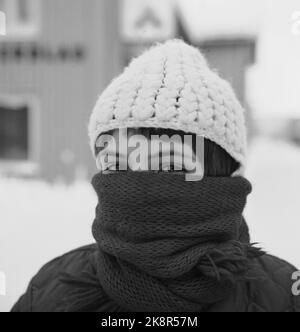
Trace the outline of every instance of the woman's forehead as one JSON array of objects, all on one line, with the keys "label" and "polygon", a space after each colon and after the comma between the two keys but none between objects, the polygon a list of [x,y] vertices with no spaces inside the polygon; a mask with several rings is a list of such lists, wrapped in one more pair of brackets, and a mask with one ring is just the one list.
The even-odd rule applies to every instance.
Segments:
[{"label": "woman's forehead", "polygon": [[120,135],[125,136],[123,135],[128,135],[129,137],[136,134],[145,136],[147,138],[151,138],[151,136],[155,135],[163,136],[161,135],[166,135],[170,137],[176,135],[178,135],[183,138],[185,136],[191,136],[194,138],[198,135],[195,135],[197,134],[184,132],[180,130],[171,129],[163,128],[145,128],[135,127],[132,127],[128,128],[120,128],[114,129],[104,133],[102,133],[98,136],[98,140],[101,137],[109,135],[114,137],[118,137]]}]

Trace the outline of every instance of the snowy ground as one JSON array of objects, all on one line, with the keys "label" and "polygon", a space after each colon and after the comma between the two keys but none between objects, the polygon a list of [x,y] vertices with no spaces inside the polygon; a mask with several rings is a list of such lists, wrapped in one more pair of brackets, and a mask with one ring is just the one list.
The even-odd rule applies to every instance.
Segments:
[{"label": "snowy ground", "polygon": [[246,210],[246,215],[251,231],[254,242],[260,242],[268,252],[279,256],[289,261],[300,270],[300,147],[295,146],[284,142],[259,139],[255,142],[250,150],[250,156],[247,175],[253,186],[253,192],[249,197],[248,206]]},{"label": "snowy ground", "polygon": [[[7,288],[6,296],[0,296],[0,311],[8,311],[24,290],[30,279],[45,262],[69,250],[93,242],[90,230],[96,204],[96,197],[90,183],[77,183],[71,187],[67,187],[60,185],[50,186],[42,182],[29,182],[17,180],[0,179],[0,294],[1,292],[1,271],[5,273]],[[249,202],[246,212],[246,217],[250,226],[253,240],[260,243],[268,251],[290,261],[300,269],[300,244],[299,201],[300,179],[300,149],[287,144],[260,139],[255,142],[250,151],[249,165],[247,175],[253,184],[253,192],[249,198]]]},{"label": "snowy ground", "polygon": [[8,180],[0,179],[0,271],[5,272],[7,288],[6,297],[0,296],[0,311],[7,311],[24,290],[29,280],[43,264],[56,256],[80,246],[93,242],[90,230],[96,204],[96,198],[88,183],[78,183],[71,187],[67,187],[62,185],[50,186],[42,182],[20,182],[20,180]]}]

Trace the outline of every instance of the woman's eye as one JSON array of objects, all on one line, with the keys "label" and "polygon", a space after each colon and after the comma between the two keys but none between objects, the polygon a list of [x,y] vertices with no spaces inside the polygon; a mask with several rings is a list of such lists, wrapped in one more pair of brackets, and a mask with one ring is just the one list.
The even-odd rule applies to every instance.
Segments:
[{"label": "woman's eye", "polygon": [[115,163],[105,164],[102,169],[102,171],[106,172],[109,171],[118,171],[119,169],[119,163],[117,162]]},{"label": "woman's eye", "polygon": [[116,163],[108,165],[106,168],[108,170],[113,171],[117,171],[119,168],[119,164],[117,161]]},{"label": "woman's eye", "polygon": [[163,172],[167,172],[180,171],[184,171],[180,165],[174,164],[168,165],[170,164],[165,164],[167,165],[163,165],[161,169],[162,169]]},{"label": "woman's eye", "polygon": [[107,170],[114,171],[118,170],[117,169],[116,165],[111,165],[107,167]]}]

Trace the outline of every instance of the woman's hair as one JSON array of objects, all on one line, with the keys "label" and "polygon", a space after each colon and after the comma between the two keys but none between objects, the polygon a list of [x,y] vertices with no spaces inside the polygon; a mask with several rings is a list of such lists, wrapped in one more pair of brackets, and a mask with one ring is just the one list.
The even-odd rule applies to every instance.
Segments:
[{"label": "woman's hair", "polygon": [[[230,176],[239,168],[240,164],[225,151],[222,147],[210,140],[204,137],[204,176],[209,177],[226,177]],[[179,135],[184,143],[184,136],[189,134],[182,131],[170,129],[158,128],[132,128],[137,135],[142,135],[150,140],[152,135],[157,135],[159,136],[166,135],[171,138],[174,135]],[[193,150],[196,155],[196,134],[191,134],[193,137]],[[112,130],[99,135],[112,135],[116,130]],[[96,154],[98,154],[101,149],[96,149]]]}]

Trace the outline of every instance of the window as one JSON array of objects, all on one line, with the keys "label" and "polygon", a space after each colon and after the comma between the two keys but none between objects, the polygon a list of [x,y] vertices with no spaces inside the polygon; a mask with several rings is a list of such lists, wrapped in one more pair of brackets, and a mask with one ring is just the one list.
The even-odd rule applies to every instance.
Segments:
[{"label": "window", "polygon": [[5,160],[27,160],[29,156],[28,149],[28,117],[29,111],[27,105],[23,105],[19,107],[15,107],[0,105],[0,159]]},{"label": "window", "polygon": [[0,11],[6,14],[7,35],[6,33],[7,38],[18,38],[23,37],[23,38],[35,36],[39,32],[40,28],[40,5],[41,0],[0,0]]},{"label": "window", "polygon": [[11,171],[13,169],[17,173],[22,168],[24,171],[24,164],[27,171],[31,166],[31,170],[36,169],[39,159],[39,134],[38,130],[39,126],[39,122],[37,104],[33,98],[17,96],[0,96],[0,168],[1,172],[7,168]]}]

